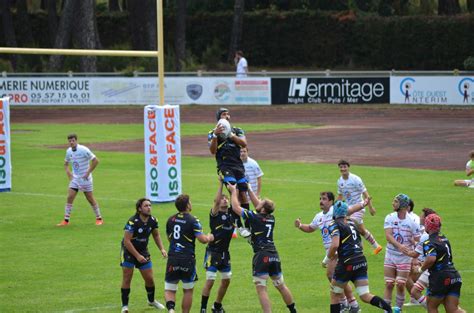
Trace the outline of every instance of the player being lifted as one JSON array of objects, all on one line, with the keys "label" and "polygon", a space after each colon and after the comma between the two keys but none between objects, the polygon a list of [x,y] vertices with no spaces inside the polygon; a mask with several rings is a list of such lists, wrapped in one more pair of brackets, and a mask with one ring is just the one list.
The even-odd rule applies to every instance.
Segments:
[{"label": "player being lifted", "polygon": [[187,313],[191,311],[194,284],[197,279],[195,264],[195,239],[205,244],[214,240],[213,234],[205,235],[203,232],[202,227],[198,219],[189,213],[192,211],[192,205],[188,195],[182,194],[177,197],[175,203],[178,213],[171,216],[167,221],[166,230],[170,244],[168,252],[168,260],[166,268],[165,283],[165,293],[166,307],[169,312],[175,312],[176,293],[179,281],[182,281],[183,292],[182,309],[182,313]]},{"label": "player being lifted", "polygon": [[206,281],[202,291],[201,309],[201,313],[206,313],[208,300],[212,288],[217,277],[217,272],[221,272],[221,282],[217,293],[217,297],[212,308],[212,313],[221,313],[225,312],[222,306],[222,302],[232,277],[229,247],[234,229],[234,216],[231,211],[230,204],[228,197],[222,193],[223,189],[223,182],[220,178],[219,186],[210,215],[210,224],[211,232],[214,237],[214,241],[210,242],[207,247],[204,261],[206,272]]},{"label": "player being lifted", "polygon": [[158,229],[158,222],[156,218],[151,215],[151,200],[144,198],[140,198],[136,203],[136,214],[131,217],[125,226],[124,237],[122,241],[122,259],[121,264],[123,271],[123,277],[121,289],[122,305],[121,313],[128,313],[128,306],[131,282],[135,267],[139,270],[145,282],[145,288],[147,292],[148,302],[149,305],[158,309],[166,308],[154,298],[155,292],[155,287],[152,268],[152,263],[148,249],[148,244],[149,236],[152,235],[156,245],[160,250],[163,257],[167,258],[167,253],[163,245]]},{"label": "player being lifted", "polygon": [[[222,133],[223,135],[224,127],[218,123],[215,128],[208,133],[208,144],[210,152],[215,156],[217,163],[218,174],[223,176],[224,183],[228,183],[237,184],[239,192],[239,198],[242,207],[249,209],[249,202],[247,196],[248,185],[245,175],[245,169],[242,161],[240,157],[240,149],[247,146],[247,144],[244,131],[241,128],[233,127],[231,133],[226,139],[221,136]],[[224,108],[220,108],[216,113],[216,120],[225,119],[230,122],[230,113],[228,109]],[[243,227],[242,223],[239,217],[236,217],[236,223],[239,228],[239,231],[242,237],[247,237],[251,235],[248,229]]]},{"label": "player being lifted", "polygon": [[267,286],[267,280],[271,277],[273,284],[280,293],[289,311],[293,313],[297,312],[292,294],[284,282],[280,259],[273,240],[273,233],[275,226],[275,218],[273,214],[275,208],[273,201],[266,199],[259,200],[250,188],[249,191],[250,198],[255,208],[256,212],[241,207],[239,203],[236,186],[228,183],[227,187],[231,195],[231,203],[233,211],[243,218],[249,221],[251,234],[251,242],[254,253],[253,260],[253,282],[255,283],[256,289],[263,312],[267,313],[271,312],[271,303],[268,295]]},{"label": "player being lifted", "polygon": [[[311,233],[318,229],[320,230],[325,250],[325,256],[322,262],[322,266],[327,268],[327,276],[329,281],[331,282],[334,272],[335,267],[337,262],[337,258],[331,259],[331,260],[326,256],[331,243],[331,239],[328,228],[330,223],[333,221],[333,206],[335,198],[333,193],[329,191],[320,193],[320,207],[322,211],[316,214],[316,215],[310,224],[302,224],[300,218],[295,220],[295,227],[306,233]],[[356,299],[353,295],[351,286],[347,284],[344,289],[344,296],[339,299],[341,299],[341,303],[345,308],[349,307],[349,312],[356,313],[360,310],[359,305]],[[368,199],[365,199],[364,202],[358,204],[348,209],[348,216],[364,208],[368,204]]]},{"label": "player being lifted", "polygon": [[392,312],[391,306],[381,298],[370,293],[367,269],[367,261],[362,251],[359,233],[354,223],[347,218],[349,208],[345,202],[339,201],[335,202],[333,212],[334,220],[329,226],[329,231],[331,238],[331,243],[328,252],[328,259],[337,259],[337,263],[331,285],[331,298],[330,313],[341,313],[340,297],[342,297],[345,288],[349,281],[352,281],[356,287],[356,290],[361,300],[390,313]]},{"label": "player being lifted", "polygon": [[[69,179],[69,183],[67,201],[65,208],[64,220],[60,222],[57,226],[65,226],[69,225],[70,218],[73,207],[73,203],[78,192],[82,191],[90,204],[96,216],[96,225],[102,225],[103,221],[98,204],[93,195],[93,182],[92,173],[99,163],[98,158],[92,153],[90,149],[85,146],[78,144],[78,138],[76,134],[69,134],[67,138],[70,146],[67,150],[64,164],[64,168]],[[70,171],[69,164],[71,164],[72,172]]]},{"label": "player being lifted", "polygon": [[[369,199],[368,205],[371,215],[375,215],[376,211],[372,204],[371,198],[363,182],[360,177],[354,174],[349,172],[350,165],[348,161],[344,160],[339,160],[338,165],[341,175],[337,182],[338,190],[338,200],[345,200],[348,205],[352,206],[363,201],[363,199]],[[382,252],[382,246],[378,244],[373,236],[365,226],[363,219],[366,210],[364,209],[352,215],[351,218],[356,224],[360,233],[372,246],[374,255]]]}]

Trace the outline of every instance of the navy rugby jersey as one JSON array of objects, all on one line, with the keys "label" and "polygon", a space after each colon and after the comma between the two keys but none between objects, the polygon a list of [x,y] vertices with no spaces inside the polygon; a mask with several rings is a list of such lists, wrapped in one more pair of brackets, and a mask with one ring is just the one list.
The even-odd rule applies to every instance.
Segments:
[{"label": "navy rugby jersey", "polygon": [[[217,150],[216,155],[217,165],[219,166],[223,164],[229,164],[233,165],[238,164],[243,167],[243,163],[240,157],[240,151],[241,147],[229,138],[225,139],[221,139],[218,135],[217,142]],[[233,127],[232,132],[238,137],[245,137],[245,133],[241,128]],[[213,129],[208,134],[208,144],[210,145],[213,135]]]},{"label": "navy rugby jersey", "polygon": [[254,212],[253,211],[244,209],[242,212],[242,217],[249,221],[251,233],[251,242],[254,252],[262,251],[266,251],[277,252],[273,239],[273,233],[275,225],[275,219],[273,215],[269,214],[262,214]]},{"label": "navy rugby jersey", "polygon": [[208,244],[208,250],[215,252],[223,252],[228,251],[230,243],[234,229],[234,218],[230,211],[233,209],[229,208],[227,212],[218,211],[216,215],[212,215],[212,209],[210,215],[210,224],[211,232],[214,236],[214,240]]},{"label": "navy rugby jersey", "polygon": [[[146,223],[142,221],[138,213],[129,219],[124,228],[125,231],[132,233],[132,237],[131,242],[137,251],[142,255],[148,256],[149,255],[147,247],[150,234],[154,231],[153,230],[158,228],[158,221],[154,216],[150,216]],[[124,245],[122,239],[122,246],[126,249]]]},{"label": "navy rugby jersey", "polygon": [[330,223],[328,227],[331,238],[338,236],[339,238],[339,246],[337,250],[338,254],[338,263],[347,264],[351,264],[365,260],[362,249],[361,243],[361,239],[358,231],[356,227],[352,221],[348,220],[346,225],[340,220],[337,221],[335,220]]},{"label": "navy rugby jersey", "polygon": [[430,273],[437,272],[445,270],[455,270],[454,265],[452,261],[452,252],[451,247],[449,241],[443,234],[439,233],[434,233],[429,236],[429,239],[423,242],[423,253],[425,257],[431,256],[435,256],[436,260],[433,266],[429,270]]},{"label": "navy rugby jersey", "polygon": [[177,213],[169,218],[167,222],[166,229],[167,234],[170,244],[168,254],[171,256],[194,256],[195,252],[195,241],[196,237],[203,233],[202,227],[198,219],[189,213]]}]

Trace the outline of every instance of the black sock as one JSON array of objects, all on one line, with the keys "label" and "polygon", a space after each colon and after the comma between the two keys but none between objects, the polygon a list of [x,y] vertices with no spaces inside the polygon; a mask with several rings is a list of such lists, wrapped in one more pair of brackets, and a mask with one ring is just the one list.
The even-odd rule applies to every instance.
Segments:
[{"label": "black sock", "polygon": [[385,301],[379,297],[377,296],[375,296],[371,299],[370,304],[372,305],[380,308],[385,310],[386,311],[390,313],[392,312],[391,306]]},{"label": "black sock", "polygon": [[122,302],[122,306],[128,306],[130,290],[130,288],[121,288],[121,294]]},{"label": "black sock", "polygon": [[170,310],[175,308],[175,302],[173,301],[167,301],[166,303],[166,307],[169,311]]},{"label": "black sock", "polygon": [[292,303],[288,305],[287,306],[287,307],[291,313],[295,313],[297,312],[294,301],[293,303]]},{"label": "black sock", "polygon": [[222,308],[222,304],[220,303],[214,302],[214,306],[213,304],[214,309],[219,310]]},{"label": "black sock", "polygon": [[207,307],[209,296],[206,296],[202,295],[201,300],[201,308],[203,309],[207,309]]},{"label": "black sock", "polygon": [[149,302],[153,302],[155,299],[155,286],[149,287],[145,286],[147,293],[147,297]]},{"label": "black sock", "polygon": [[341,309],[341,305],[339,303],[337,304],[331,304],[330,307],[330,313],[340,313]]},{"label": "black sock", "polygon": [[64,221],[68,223],[69,221],[69,217],[68,219],[64,219]]}]

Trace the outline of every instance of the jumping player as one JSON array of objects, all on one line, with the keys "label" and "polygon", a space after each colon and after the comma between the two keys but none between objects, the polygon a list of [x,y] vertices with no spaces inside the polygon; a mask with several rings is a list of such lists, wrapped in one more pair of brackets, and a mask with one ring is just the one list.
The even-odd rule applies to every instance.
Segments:
[{"label": "jumping player", "polygon": [[212,310],[213,313],[223,313],[225,312],[222,306],[222,301],[225,295],[232,276],[229,248],[234,228],[234,218],[229,205],[230,203],[228,197],[222,193],[223,189],[223,182],[220,180],[219,188],[214,201],[214,205],[210,213],[210,224],[211,232],[214,237],[214,241],[210,242],[207,247],[204,261],[206,272],[206,281],[202,291],[201,309],[201,313],[207,313],[207,305],[211,290],[217,277],[217,272],[221,272],[221,282],[218,291],[216,300],[213,305]]},{"label": "jumping player", "polygon": [[331,285],[331,298],[330,313],[341,313],[341,308],[340,300],[349,281],[352,281],[356,287],[356,291],[363,302],[367,303],[391,313],[392,310],[389,304],[379,297],[370,293],[367,269],[367,261],[362,251],[359,233],[354,223],[347,218],[349,208],[345,202],[339,201],[334,204],[333,215],[334,219],[329,226],[329,231],[331,238],[331,243],[328,252],[328,258],[332,260],[337,258],[337,263]]},{"label": "jumping player", "polygon": [[420,225],[415,223],[413,219],[409,217],[408,212],[410,198],[404,194],[399,194],[393,199],[392,206],[394,212],[386,216],[384,223],[385,235],[388,242],[384,262],[384,273],[385,285],[384,300],[390,304],[391,302],[393,290],[396,284],[396,310],[402,310],[405,298],[405,286],[411,269],[412,259],[408,253],[413,250],[420,237]]},{"label": "jumping player", "polygon": [[131,282],[135,267],[139,270],[145,282],[145,288],[147,292],[148,305],[160,309],[166,308],[154,298],[155,292],[155,287],[152,268],[152,263],[148,249],[148,244],[149,236],[152,235],[154,240],[162,255],[166,259],[167,253],[162,243],[158,229],[158,222],[156,218],[151,215],[151,200],[144,198],[140,198],[136,203],[136,214],[131,217],[126,224],[124,230],[124,237],[122,241],[122,259],[121,264],[123,273],[123,277],[121,289],[122,305],[121,313],[128,313],[128,306]]},{"label": "jumping player", "polygon": [[231,201],[232,209],[240,216],[249,221],[251,233],[251,243],[254,251],[253,264],[253,279],[262,309],[264,313],[271,313],[271,304],[267,289],[267,281],[270,276],[273,284],[280,293],[289,311],[293,313],[297,312],[292,294],[284,282],[280,259],[273,240],[273,233],[275,225],[275,218],[273,214],[275,208],[273,201],[266,199],[259,200],[250,188],[249,193],[252,202],[255,207],[256,212],[242,208],[239,203],[236,186],[230,184],[226,186],[231,194]]},{"label": "jumping player", "polygon": [[182,281],[183,292],[182,309],[182,313],[188,313],[191,309],[194,284],[197,279],[195,264],[195,239],[205,244],[215,240],[212,234],[206,235],[203,233],[201,225],[198,219],[189,213],[192,211],[192,205],[188,195],[182,194],[177,197],[175,203],[178,213],[173,215],[168,219],[166,227],[167,236],[170,243],[168,254],[168,260],[166,268],[165,285],[165,293],[166,307],[170,313],[175,313],[176,293],[179,281]]},{"label": "jumping player", "polygon": [[[341,175],[337,182],[338,190],[338,200],[345,200],[350,207],[363,201],[363,199],[369,199],[368,205],[371,215],[375,215],[376,211],[372,204],[371,198],[363,182],[360,177],[354,174],[349,171],[350,166],[349,161],[339,160],[338,165]],[[365,226],[363,220],[365,209],[364,209],[352,215],[351,218],[356,224],[360,233],[371,245],[373,249],[373,254],[379,254],[382,250],[382,246],[378,244],[373,236]]]},{"label": "jumping player", "polygon": [[429,280],[428,297],[428,313],[437,313],[439,305],[443,304],[447,313],[465,313],[465,311],[459,307],[459,299],[461,291],[462,281],[461,276],[455,268],[453,262],[453,254],[451,246],[446,236],[440,233],[441,223],[441,218],[435,214],[431,214],[425,218],[425,230],[429,235],[429,239],[423,243],[423,249],[425,260],[420,270],[428,270],[430,274]]},{"label": "jumping player", "polygon": [[[310,224],[302,224],[300,218],[295,220],[295,227],[306,233],[311,233],[319,228],[320,230],[326,254],[322,262],[321,261],[322,266],[327,268],[327,277],[330,283],[331,282],[334,272],[335,267],[337,262],[337,258],[331,260],[326,256],[331,243],[331,238],[328,229],[329,225],[333,220],[333,206],[335,198],[333,193],[329,191],[320,193],[320,208],[322,211],[316,214],[316,215]],[[345,296],[341,298],[342,303],[345,308],[349,306],[349,312],[356,313],[360,310],[359,305],[356,299],[353,295],[351,286],[347,284],[344,289]],[[363,203],[358,204],[354,207],[350,207],[348,211],[348,216],[355,212],[364,208],[364,204],[368,204],[366,199]]]},{"label": "jumping player", "polygon": [[[227,138],[223,138],[219,135],[223,133],[224,127],[218,123],[215,128],[208,133],[208,143],[210,152],[215,156],[217,163],[218,174],[224,176],[224,184],[237,184],[240,198],[240,202],[242,207],[249,209],[249,202],[247,196],[248,185],[245,175],[245,169],[242,161],[240,157],[240,149],[247,146],[247,144],[244,131],[240,128],[232,127],[231,135]],[[228,109],[224,108],[220,108],[216,113],[216,120],[227,119],[230,123],[230,113]],[[247,237],[251,235],[247,228],[244,228],[240,219],[236,217],[236,222],[242,237]]]},{"label": "jumping player", "polygon": [[[474,150],[472,150],[469,155],[470,155],[470,160],[467,162],[465,171],[467,176],[472,176],[474,173]],[[455,180],[454,183],[455,186],[461,186],[465,187],[474,188],[474,176],[473,178],[464,180]]]},{"label": "jumping player", "polygon": [[[96,225],[101,226],[103,222],[99,206],[93,195],[93,182],[92,173],[99,163],[98,158],[92,153],[90,149],[85,146],[78,144],[76,134],[69,134],[67,138],[70,146],[67,150],[64,165],[65,170],[69,180],[69,184],[67,202],[65,208],[64,220],[60,222],[57,226],[65,226],[69,225],[70,218],[73,207],[73,203],[78,192],[78,191],[82,191],[90,204],[96,216]],[[69,164],[72,164],[72,174],[70,170]]]}]

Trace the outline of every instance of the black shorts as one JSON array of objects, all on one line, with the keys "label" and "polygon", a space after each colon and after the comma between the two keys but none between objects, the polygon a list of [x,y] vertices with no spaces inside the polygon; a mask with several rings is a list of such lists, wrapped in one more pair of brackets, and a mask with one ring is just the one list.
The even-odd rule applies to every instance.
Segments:
[{"label": "black shorts", "polygon": [[165,282],[174,284],[180,281],[184,283],[188,283],[193,282],[198,280],[195,265],[195,260],[194,256],[181,257],[169,256],[168,258],[165,277]]},{"label": "black shorts", "polygon": [[345,283],[349,281],[355,282],[357,280],[363,280],[368,279],[367,270],[367,260],[362,260],[356,263],[350,264],[337,263],[333,276],[333,279],[340,283]]},{"label": "black shorts", "polygon": [[248,191],[247,180],[245,174],[245,167],[238,165],[221,164],[218,168],[218,173],[224,177],[224,183],[237,184],[239,190],[244,192]]},{"label": "black shorts", "polygon": [[430,273],[429,280],[429,286],[427,291],[427,295],[431,297],[439,298],[443,298],[447,296],[454,296],[459,297],[461,292],[462,280],[460,274],[456,271],[449,270],[451,271],[446,271],[436,272]]},{"label": "black shorts", "polygon": [[281,268],[281,262],[279,256],[277,252],[264,251],[260,251],[255,253],[253,259],[253,277],[266,276],[281,276],[282,271]]},{"label": "black shorts", "polygon": [[148,252],[138,252],[141,254],[147,259],[147,263],[142,263],[137,260],[129,251],[124,248],[122,248],[121,255],[121,261],[120,266],[128,268],[132,268],[136,267],[138,269],[142,270],[147,269],[152,267],[152,263]]},{"label": "black shorts", "polygon": [[216,272],[218,271],[223,272],[230,272],[231,270],[230,254],[228,251],[222,252],[217,252],[209,251],[207,248],[206,251],[204,261],[204,267],[207,271]]}]

